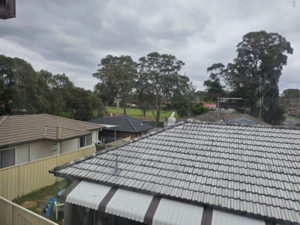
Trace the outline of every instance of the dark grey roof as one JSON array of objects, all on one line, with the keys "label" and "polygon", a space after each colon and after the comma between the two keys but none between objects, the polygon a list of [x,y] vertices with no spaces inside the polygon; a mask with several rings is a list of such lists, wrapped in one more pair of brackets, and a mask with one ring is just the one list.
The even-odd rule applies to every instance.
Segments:
[{"label": "dark grey roof", "polygon": [[233,123],[240,124],[249,125],[253,124],[268,125],[267,123],[252,116],[246,113],[236,113],[238,112],[231,113],[227,113],[221,112],[220,114],[216,111],[211,111],[207,112],[198,116],[196,116],[193,118],[202,121],[213,122],[217,122],[222,121],[230,123],[233,121],[235,122]]},{"label": "dark grey roof", "polygon": [[239,117],[241,118],[232,119],[234,120],[229,120],[230,123],[240,124],[247,125],[253,125],[257,124],[256,122],[251,120],[244,117]]},{"label": "dark grey roof", "polygon": [[[127,144],[113,148],[94,157],[75,163],[55,169],[56,176],[69,176],[79,179],[112,185],[176,199],[222,208],[280,222],[289,222],[293,224],[300,224],[300,130],[265,126],[246,126],[227,124],[213,124],[190,121],[156,133],[151,134]],[[120,173],[116,173],[116,161],[118,157],[118,169]]]},{"label": "dark grey roof", "polygon": [[125,115],[120,115],[122,116],[115,116],[101,117],[93,119],[87,122],[102,124],[116,125],[119,127],[113,128],[104,128],[104,130],[115,130],[123,132],[136,133],[147,131],[153,128],[154,127],[150,125],[145,123],[141,120],[136,118]]}]

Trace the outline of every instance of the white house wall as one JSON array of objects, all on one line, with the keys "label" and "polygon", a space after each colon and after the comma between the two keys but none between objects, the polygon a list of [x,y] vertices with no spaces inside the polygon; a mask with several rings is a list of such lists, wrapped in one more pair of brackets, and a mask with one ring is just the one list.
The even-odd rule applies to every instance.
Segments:
[{"label": "white house wall", "polygon": [[41,141],[39,142],[35,142],[30,144],[30,161],[31,161],[47,157],[52,156],[52,151],[53,147],[56,143],[55,142],[45,141]]},{"label": "white house wall", "polygon": [[61,142],[60,150],[62,154],[63,153],[64,153],[72,151],[78,150],[78,142],[79,142],[78,138],[74,138],[76,139],[73,139]]},{"label": "white house wall", "polygon": [[98,131],[93,131],[92,134],[92,144],[94,144],[98,142]]},{"label": "white house wall", "polygon": [[15,149],[15,162],[16,166],[18,164],[25,163],[30,161],[30,145],[28,144],[26,145],[16,146]]}]

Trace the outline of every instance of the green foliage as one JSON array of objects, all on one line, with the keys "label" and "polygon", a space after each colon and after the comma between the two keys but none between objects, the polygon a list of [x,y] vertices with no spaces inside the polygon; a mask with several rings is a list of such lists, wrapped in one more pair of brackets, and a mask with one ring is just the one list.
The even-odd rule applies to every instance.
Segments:
[{"label": "green foliage", "polygon": [[103,114],[103,107],[100,99],[93,93],[84,89],[75,87],[74,85],[65,74],[60,74],[54,75],[48,71],[42,70],[38,72],[35,72],[30,64],[21,59],[7,57],[0,54],[0,115],[28,114],[41,113],[46,113],[81,120],[87,120],[92,118],[92,112],[96,110],[99,115]]},{"label": "green foliage", "polygon": [[300,90],[298,89],[285,89],[280,97],[280,105],[287,111],[288,108],[294,105],[297,106],[299,106],[300,104]]},{"label": "green foliage", "polygon": [[44,102],[45,100],[39,96],[37,90],[39,87],[37,82],[38,78],[37,75],[30,64],[23,60],[18,58],[12,58],[3,56],[5,55],[0,55],[0,83],[1,89],[0,94],[0,114],[16,114],[31,113],[35,113],[39,112],[40,108],[39,102]]},{"label": "green foliage", "polygon": [[126,107],[128,103],[132,100],[132,96],[133,88],[135,84],[137,76],[137,66],[136,62],[134,62],[130,56],[120,56],[120,57],[108,55],[101,60],[98,71],[92,75],[101,81],[95,86],[95,90],[101,99],[107,104],[111,103],[117,96],[121,98],[121,103]]},{"label": "green foliage", "polygon": [[147,86],[147,90],[151,93],[146,92],[146,96],[150,94],[151,98],[155,95],[156,117],[156,122],[158,122],[160,117],[160,113],[161,105],[164,104],[170,100],[176,90],[180,90],[186,85],[188,85],[188,77],[180,75],[179,72],[184,64],[182,61],[178,60],[175,56],[166,54],[161,54],[154,52],[149,54],[145,57],[141,57],[139,60],[139,78],[143,80],[142,83],[144,87]]},{"label": "green foliage", "polygon": [[225,91],[222,89],[224,88],[221,83],[221,78],[223,77],[224,73],[225,69],[224,71],[225,66],[223,64],[219,63],[216,63],[211,66],[207,68],[207,72],[210,72],[209,80],[204,81],[204,86],[206,86],[206,100],[215,101],[217,101],[217,98],[220,97],[224,97]]},{"label": "green foliage", "polygon": [[203,103],[201,102],[197,103],[196,103],[192,105],[192,109],[191,111],[194,116],[202,114],[208,111],[208,108],[204,107]]},{"label": "green foliage", "polygon": [[[243,36],[243,40],[238,44],[237,49],[238,54],[233,63],[228,64],[225,72],[225,76],[227,83],[233,91],[235,97],[240,97],[247,99],[248,105],[251,109],[251,113],[273,124],[279,124],[282,120],[282,115],[276,115],[279,113],[283,113],[279,106],[279,101],[278,84],[282,69],[287,62],[287,55],[293,53],[290,43],[283,37],[276,33],[268,33],[264,31],[259,32],[251,32]],[[275,110],[277,114],[276,114],[271,110]]]}]

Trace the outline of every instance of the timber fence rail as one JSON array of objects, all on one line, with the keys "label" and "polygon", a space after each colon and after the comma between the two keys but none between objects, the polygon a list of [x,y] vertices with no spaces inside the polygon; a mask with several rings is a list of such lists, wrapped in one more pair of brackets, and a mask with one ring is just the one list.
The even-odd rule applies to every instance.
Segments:
[{"label": "timber fence rail", "polygon": [[59,225],[37,214],[32,212],[27,209],[20,206],[0,196],[0,224],[3,225]]}]

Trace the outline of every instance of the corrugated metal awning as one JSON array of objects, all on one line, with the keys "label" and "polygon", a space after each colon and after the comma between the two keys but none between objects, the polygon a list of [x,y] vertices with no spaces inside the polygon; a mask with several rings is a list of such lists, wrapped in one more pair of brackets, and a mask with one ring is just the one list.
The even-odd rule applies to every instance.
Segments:
[{"label": "corrugated metal awning", "polygon": [[106,213],[128,219],[152,225],[224,225],[266,225],[265,221],[255,219],[240,215],[234,214],[200,206],[169,199],[154,197],[151,195],[120,189],[113,188],[109,186],[82,181],[70,192],[70,193],[67,197],[66,202],[96,210],[99,210]]},{"label": "corrugated metal awning", "polygon": [[125,218],[130,219],[141,222],[143,222],[147,211],[153,198],[153,196],[145,194],[119,189],[118,189],[112,198],[107,205],[105,211],[106,213],[111,214]]},{"label": "corrugated metal awning", "polygon": [[215,210],[213,210],[212,222],[211,225],[266,225],[265,221],[263,221],[238,215],[233,214],[226,212]]},{"label": "corrugated metal awning", "polygon": [[158,206],[153,218],[153,225],[201,225],[202,218],[203,212],[203,207],[193,205],[186,203],[184,203],[177,201],[165,199],[161,199]]},{"label": "corrugated metal awning", "polygon": [[97,210],[99,206],[100,203],[110,190],[112,188],[109,186],[82,181],[70,192],[66,199],[66,202],[85,207]]}]

